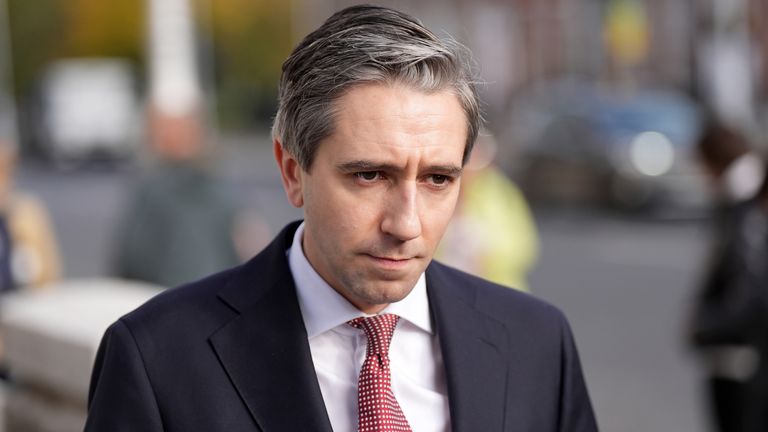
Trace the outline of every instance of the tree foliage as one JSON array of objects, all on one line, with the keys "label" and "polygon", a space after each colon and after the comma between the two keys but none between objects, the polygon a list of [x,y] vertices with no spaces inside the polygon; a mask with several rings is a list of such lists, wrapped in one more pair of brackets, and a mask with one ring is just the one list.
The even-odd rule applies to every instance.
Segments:
[{"label": "tree foliage", "polygon": [[[264,0],[197,0],[198,4],[204,1],[209,3],[210,16],[203,20],[203,28],[213,35],[215,42],[216,74],[219,99],[219,111],[225,125],[230,124],[235,126],[257,122],[264,123],[273,111],[276,95],[276,85],[280,75],[282,62],[292,47],[289,2],[285,1],[279,2]],[[206,10],[204,6],[197,10]]]},{"label": "tree foliage", "polygon": [[[264,0],[191,0],[198,17],[203,67],[214,70],[220,110],[225,118],[225,123],[239,124],[252,122],[258,111],[268,110],[273,102],[281,63],[291,48],[290,19],[290,2],[279,2]],[[16,92],[20,97],[31,91],[50,63],[58,59],[73,57],[121,57],[134,61],[137,71],[144,70],[145,59],[146,0],[6,0],[8,4]]]},{"label": "tree foliage", "polygon": [[74,57],[107,56],[124,57],[140,62],[141,58],[143,24],[143,2],[134,0],[7,0],[10,23],[16,93],[26,93],[51,62],[61,58]]}]

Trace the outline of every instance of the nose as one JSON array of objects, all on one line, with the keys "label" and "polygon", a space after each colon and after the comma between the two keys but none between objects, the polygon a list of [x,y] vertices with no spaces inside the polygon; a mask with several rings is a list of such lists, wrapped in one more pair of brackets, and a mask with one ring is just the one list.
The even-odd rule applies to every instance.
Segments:
[{"label": "nose", "polygon": [[381,227],[383,232],[401,241],[406,241],[414,239],[421,235],[422,229],[419,212],[418,198],[417,189],[415,183],[407,183],[395,188],[391,192],[391,198],[387,200]]}]

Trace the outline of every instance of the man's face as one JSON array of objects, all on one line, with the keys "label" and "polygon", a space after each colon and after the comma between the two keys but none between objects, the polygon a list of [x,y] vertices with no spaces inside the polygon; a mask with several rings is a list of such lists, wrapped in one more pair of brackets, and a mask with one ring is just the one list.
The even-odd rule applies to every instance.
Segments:
[{"label": "man's face", "polygon": [[430,261],[450,219],[458,196],[462,159],[467,133],[466,118],[456,96],[447,91],[428,94],[399,86],[368,84],[351,89],[337,101],[337,115],[334,134],[321,141],[309,173],[300,168],[295,160],[275,142],[275,150],[289,199],[295,206],[304,206],[305,222],[303,249],[310,263],[325,281],[359,309],[372,314],[407,296]]}]

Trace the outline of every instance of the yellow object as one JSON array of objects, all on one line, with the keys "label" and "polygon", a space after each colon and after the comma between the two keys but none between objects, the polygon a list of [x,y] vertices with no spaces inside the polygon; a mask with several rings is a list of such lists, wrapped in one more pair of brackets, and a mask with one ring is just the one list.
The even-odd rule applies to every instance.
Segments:
[{"label": "yellow object", "polygon": [[606,44],[612,56],[618,63],[629,66],[635,65],[642,62],[647,57],[649,48],[649,26],[646,12],[642,4],[635,0],[613,0],[609,3],[605,21],[603,35]]},{"label": "yellow object", "polygon": [[8,228],[13,244],[12,266],[16,280],[20,287],[30,286],[37,287],[59,279],[60,275],[60,262],[57,243],[47,211],[40,201],[28,195],[18,195],[11,198],[8,213]]},{"label": "yellow object", "polygon": [[528,292],[527,275],[537,259],[539,246],[537,231],[531,212],[520,190],[501,172],[492,165],[462,178],[462,192],[453,220],[449,226],[437,253],[437,258],[445,263],[487,279],[493,282],[522,290]]}]

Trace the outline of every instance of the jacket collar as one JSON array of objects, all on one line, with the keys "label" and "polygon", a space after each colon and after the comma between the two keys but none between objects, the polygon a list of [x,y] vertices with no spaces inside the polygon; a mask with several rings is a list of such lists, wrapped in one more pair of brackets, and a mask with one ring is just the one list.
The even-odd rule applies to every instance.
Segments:
[{"label": "jacket collar", "polygon": [[502,324],[475,309],[477,288],[451,279],[455,272],[450,272],[441,264],[434,262],[426,270],[427,288],[432,312],[445,364],[452,431],[503,430],[508,373],[505,355],[507,348],[507,332]]},{"label": "jacket collar", "polygon": [[210,337],[210,341],[226,371],[259,427],[266,431],[313,431],[332,432],[316,376],[292,277],[287,262],[285,252],[298,224],[294,223],[285,228],[265,250],[240,268],[239,273],[219,292],[219,298],[240,313]]}]

